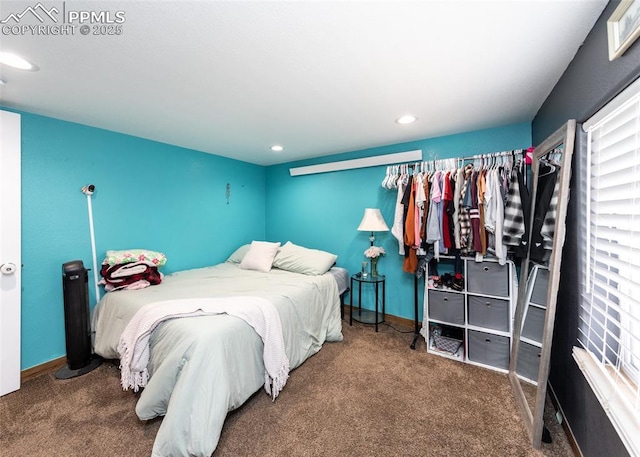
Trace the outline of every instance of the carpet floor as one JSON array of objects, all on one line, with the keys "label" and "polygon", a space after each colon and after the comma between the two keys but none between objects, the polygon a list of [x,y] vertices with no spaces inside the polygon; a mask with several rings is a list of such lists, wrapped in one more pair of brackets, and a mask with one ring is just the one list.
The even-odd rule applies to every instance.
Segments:
[{"label": "carpet floor", "polygon": [[[229,413],[214,457],[263,455],[268,456],[501,456],[526,457],[574,455],[562,428],[553,419],[546,422],[554,440],[537,451],[531,448],[506,375],[428,354],[423,339],[415,351],[408,348],[414,334],[399,332],[383,324],[377,334],[371,326],[343,324],[344,342],[326,343],[321,351],[292,372],[284,390],[274,403],[263,391],[254,394],[239,410]],[[69,380],[56,380],[53,374],[44,375],[24,383],[19,391],[0,398],[0,453],[1,457],[78,456],[149,456],[161,419],[145,422],[138,420],[134,411],[137,394],[122,391],[119,384],[119,370],[111,363],[105,363],[91,373]]]}]

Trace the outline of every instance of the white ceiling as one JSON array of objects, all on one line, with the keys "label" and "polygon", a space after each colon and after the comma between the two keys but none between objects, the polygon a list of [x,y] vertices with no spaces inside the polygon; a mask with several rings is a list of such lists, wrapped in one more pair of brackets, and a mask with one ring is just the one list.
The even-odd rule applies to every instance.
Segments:
[{"label": "white ceiling", "polygon": [[[0,86],[1,103],[5,106],[264,165],[528,121],[532,120],[606,5],[607,0],[399,1],[289,1],[285,2],[207,1],[41,1],[45,9],[58,8],[58,24],[62,24],[62,11],[108,11],[113,19],[117,11],[125,12],[121,35],[105,36],[81,35],[77,23],[74,36],[34,36],[30,33],[0,35],[0,51],[18,53],[40,67],[38,72],[27,72],[0,65],[0,75],[8,84]],[[42,23],[29,12],[17,22],[11,15],[37,5],[39,1],[0,2],[0,19],[7,25],[54,25],[48,17]],[[401,126],[393,121],[407,112],[419,117],[417,123]],[[285,150],[276,154],[269,149],[272,144],[283,144]]]}]

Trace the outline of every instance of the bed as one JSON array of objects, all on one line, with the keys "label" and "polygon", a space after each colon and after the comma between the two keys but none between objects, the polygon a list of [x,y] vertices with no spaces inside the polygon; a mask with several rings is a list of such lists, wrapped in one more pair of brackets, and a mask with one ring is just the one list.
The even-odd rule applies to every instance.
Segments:
[{"label": "bed", "polygon": [[[216,448],[227,413],[243,404],[249,397],[265,386],[265,365],[263,361],[263,341],[250,325],[243,320],[228,314],[221,314],[168,320],[156,327],[149,339],[150,354],[148,363],[149,379],[136,404],[136,413],[142,421],[164,416],[153,446],[153,456],[210,456]],[[247,296],[260,297],[272,303],[277,310],[282,324],[285,350],[292,370],[321,349],[324,341],[341,341],[341,294],[346,290],[347,278],[346,270],[335,267],[320,275],[303,274],[275,268],[267,272],[242,268],[232,257],[228,261],[215,266],[179,272],[166,276],[161,284],[139,290],[123,290],[107,293],[95,308],[93,319],[94,351],[106,359],[119,359],[118,346],[120,337],[128,323],[139,309],[148,304],[169,300]]]}]

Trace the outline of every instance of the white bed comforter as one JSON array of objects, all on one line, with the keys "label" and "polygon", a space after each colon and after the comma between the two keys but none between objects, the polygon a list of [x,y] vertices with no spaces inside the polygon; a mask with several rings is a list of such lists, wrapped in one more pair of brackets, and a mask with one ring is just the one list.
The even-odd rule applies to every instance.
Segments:
[{"label": "white bed comforter", "polygon": [[[150,337],[149,381],[135,407],[139,419],[145,420],[164,415],[153,449],[153,456],[210,456],[216,447],[227,412],[238,407],[264,384],[263,342],[250,325],[241,319],[225,314],[168,320],[158,326]],[[332,275],[309,276],[275,270],[268,273],[240,270],[236,264],[226,263],[212,267],[176,273],[165,277],[162,284],[140,290],[125,290],[106,294],[94,311],[95,352],[106,358],[118,358],[118,341],[127,324],[139,308],[149,303],[166,300],[192,298],[225,297],[248,295],[265,298],[275,306],[281,318],[286,353],[293,369],[319,350],[325,341],[342,341],[339,297],[336,282]]]}]

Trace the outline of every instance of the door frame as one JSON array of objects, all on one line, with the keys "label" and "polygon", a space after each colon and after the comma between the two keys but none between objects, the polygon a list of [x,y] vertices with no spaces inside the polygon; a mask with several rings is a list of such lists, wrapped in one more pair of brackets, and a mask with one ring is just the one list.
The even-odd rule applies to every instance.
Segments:
[{"label": "door frame", "polygon": [[0,110],[0,252],[0,265],[10,263],[17,266],[12,274],[0,274],[0,396],[20,389],[21,347],[21,206],[21,116],[16,113]]}]

